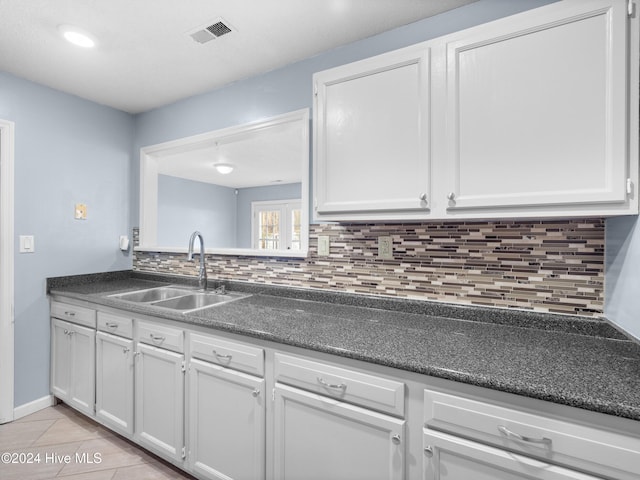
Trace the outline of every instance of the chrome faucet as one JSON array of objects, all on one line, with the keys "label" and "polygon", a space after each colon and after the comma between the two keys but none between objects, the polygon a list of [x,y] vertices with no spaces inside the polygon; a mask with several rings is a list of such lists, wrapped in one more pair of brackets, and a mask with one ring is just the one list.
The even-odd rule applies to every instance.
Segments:
[{"label": "chrome faucet", "polygon": [[206,290],[207,286],[207,275],[205,263],[205,251],[203,237],[201,233],[197,231],[194,231],[191,236],[189,241],[188,254],[187,259],[192,262],[193,258],[194,242],[196,237],[199,237],[200,243],[200,264],[198,282],[199,282],[199,286],[202,290]]}]

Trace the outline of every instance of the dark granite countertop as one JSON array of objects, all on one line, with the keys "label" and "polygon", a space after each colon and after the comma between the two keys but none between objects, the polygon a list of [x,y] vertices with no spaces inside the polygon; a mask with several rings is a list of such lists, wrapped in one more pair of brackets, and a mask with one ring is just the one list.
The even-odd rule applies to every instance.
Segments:
[{"label": "dark granite countertop", "polygon": [[127,303],[110,294],[177,283],[185,278],[127,272],[48,279],[49,293],[144,314],[333,354],[405,370],[640,421],[640,346],[615,330],[605,320],[484,308],[454,306],[446,304],[278,287],[240,282],[226,282],[229,289],[252,293],[250,297],[186,314],[143,304]]}]

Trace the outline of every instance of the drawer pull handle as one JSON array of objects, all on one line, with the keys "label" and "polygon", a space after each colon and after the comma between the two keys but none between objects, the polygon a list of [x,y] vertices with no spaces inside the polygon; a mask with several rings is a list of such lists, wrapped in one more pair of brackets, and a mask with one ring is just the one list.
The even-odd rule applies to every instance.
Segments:
[{"label": "drawer pull handle", "polygon": [[76,313],[77,312],[71,311],[66,311],[64,312],[66,316],[75,317]]},{"label": "drawer pull handle", "polygon": [[114,330],[118,328],[118,323],[106,322],[106,327],[110,329],[114,329]]},{"label": "drawer pull handle", "polygon": [[540,444],[551,445],[552,441],[551,439],[545,437],[541,438],[536,438],[524,436],[511,431],[505,426],[499,425],[497,428],[501,433],[510,438],[523,442]]},{"label": "drawer pull handle", "polygon": [[346,389],[347,385],[342,383],[338,384],[333,384],[325,382],[322,377],[317,377],[317,380],[323,387],[331,389],[339,389],[344,391]]},{"label": "drawer pull handle", "polygon": [[213,354],[218,360],[223,361],[229,361],[232,359],[232,355],[224,354],[220,354],[218,353],[214,350],[212,350]]},{"label": "drawer pull handle", "polygon": [[153,343],[160,344],[161,344],[165,341],[165,337],[163,336],[157,335],[157,336],[152,333],[151,332],[150,337]]}]

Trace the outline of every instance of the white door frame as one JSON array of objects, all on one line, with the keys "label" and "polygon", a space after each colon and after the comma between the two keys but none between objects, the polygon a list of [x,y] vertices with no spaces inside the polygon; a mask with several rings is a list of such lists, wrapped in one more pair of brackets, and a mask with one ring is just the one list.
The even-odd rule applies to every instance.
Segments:
[{"label": "white door frame", "polygon": [[0,119],[0,424],[14,420],[14,134],[15,128],[13,122]]}]

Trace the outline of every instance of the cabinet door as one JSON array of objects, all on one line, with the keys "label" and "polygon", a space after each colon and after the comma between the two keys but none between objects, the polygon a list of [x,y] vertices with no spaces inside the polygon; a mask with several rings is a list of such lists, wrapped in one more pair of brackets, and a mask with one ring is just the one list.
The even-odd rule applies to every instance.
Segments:
[{"label": "cabinet door", "polygon": [[197,360],[191,360],[189,367],[189,407],[188,411],[189,433],[189,462],[193,471],[198,475],[206,478],[228,480],[256,480],[265,478],[265,403],[264,380],[253,376]]},{"label": "cabinet door", "polygon": [[404,427],[405,421],[318,395],[276,383],[275,393],[274,478],[283,480],[314,479],[350,480],[356,478],[371,480],[399,480],[404,478],[405,448]]},{"label": "cabinet door", "polygon": [[95,386],[95,330],[70,323],[54,318],[52,322],[52,345],[51,390],[54,395],[76,409],[90,416],[94,416]]},{"label": "cabinet door", "polygon": [[96,417],[106,425],[122,434],[129,436],[133,435],[133,416],[134,400],[133,393],[134,381],[133,360],[134,356],[133,347],[133,341],[98,331],[96,335]]},{"label": "cabinet door", "polygon": [[92,416],[96,413],[94,409],[95,401],[95,330],[77,325],[70,324],[69,335],[71,343],[70,386],[70,396],[67,402],[69,405],[88,415]]},{"label": "cabinet door", "polygon": [[184,458],[184,413],[183,409],[184,399],[184,355],[136,342],[135,393],[135,438],[140,444],[161,455],[173,460],[180,461]]},{"label": "cabinet door", "polygon": [[503,450],[442,433],[425,429],[423,435],[424,461],[424,480],[466,480],[470,479],[479,480],[596,480],[596,477],[560,467]]},{"label": "cabinet door", "polygon": [[628,156],[627,117],[627,2],[622,0],[587,0],[583,2],[562,2],[461,32],[446,44],[447,83],[447,163],[449,170],[448,190],[442,194],[450,213],[460,209],[518,207],[521,213],[523,207],[543,212],[545,206],[597,204],[624,204],[627,198]]},{"label": "cabinet door", "polygon": [[427,208],[430,182],[429,147],[429,49],[422,45],[400,50],[322,72],[314,76],[317,99],[314,114],[316,156],[315,165],[315,196],[317,213],[347,219],[354,216],[345,212],[355,213],[401,211],[423,211]]},{"label": "cabinet door", "polygon": [[71,382],[70,380],[71,368],[71,343],[69,335],[71,328],[71,324],[52,317],[51,328],[51,347],[52,351],[51,360],[51,390],[53,395],[64,401],[68,401],[71,395],[69,390]]}]

